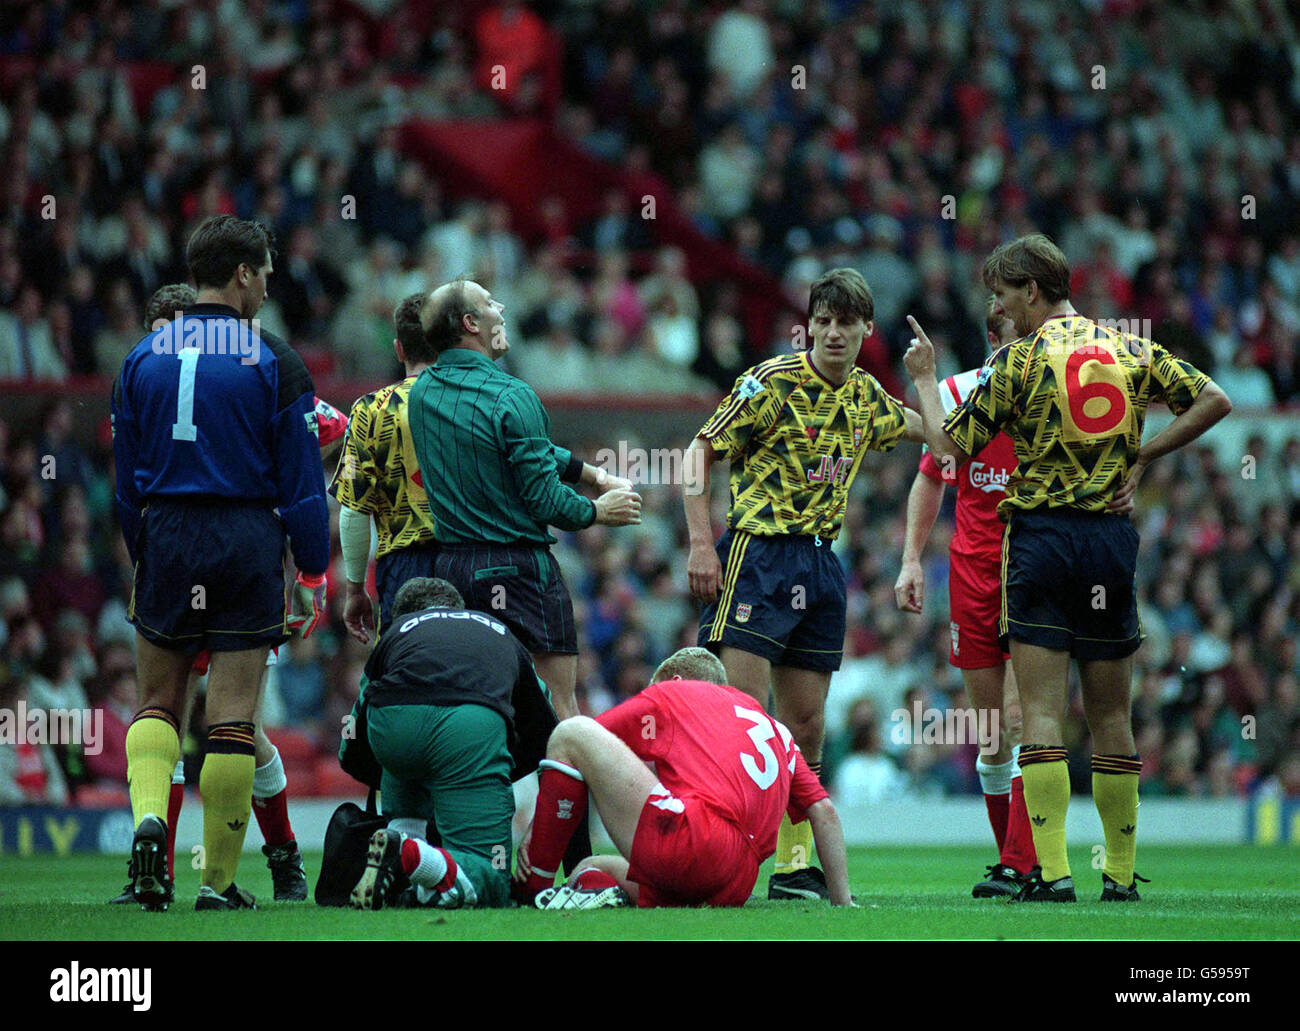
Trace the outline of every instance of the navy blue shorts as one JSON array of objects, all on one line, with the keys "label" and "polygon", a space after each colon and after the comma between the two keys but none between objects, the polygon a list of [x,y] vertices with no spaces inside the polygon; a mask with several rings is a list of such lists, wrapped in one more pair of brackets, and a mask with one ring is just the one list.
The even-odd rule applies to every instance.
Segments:
[{"label": "navy blue shorts", "polygon": [[143,636],[157,646],[175,651],[235,651],[282,644],[287,638],[284,571],[284,531],[280,520],[266,503],[202,502],[152,499],[143,513],[129,618]]},{"label": "navy blue shorts", "polygon": [[1002,569],[1002,602],[999,632],[1004,649],[1010,639],[1068,653],[1082,661],[1120,659],[1134,653],[1143,641],[1136,603],[1135,577],[1139,535],[1128,516],[1057,509],[1014,513],[1004,533]]},{"label": "navy blue shorts", "polygon": [[452,583],[461,593],[469,609],[492,615],[506,625],[531,654],[578,654],[577,635],[572,602],[558,566],[547,548],[490,544],[442,544],[435,560],[435,575]]},{"label": "navy blue shorts", "polygon": [[393,608],[398,591],[408,580],[419,577],[436,577],[435,562],[439,546],[435,543],[410,545],[388,553],[377,559],[375,577],[379,608],[377,634],[382,634],[391,621]]},{"label": "navy blue shorts", "polygon": [[819,671],[834,671],[840,668],[846,625],[846,585],[843,569],[829,542],[805,535],[760,536],[728,529],[715,546],[723,569],[719,598],[705,607],[700,617],[699,644],[715,652],[725,645],[759,656],[776,665]]}]

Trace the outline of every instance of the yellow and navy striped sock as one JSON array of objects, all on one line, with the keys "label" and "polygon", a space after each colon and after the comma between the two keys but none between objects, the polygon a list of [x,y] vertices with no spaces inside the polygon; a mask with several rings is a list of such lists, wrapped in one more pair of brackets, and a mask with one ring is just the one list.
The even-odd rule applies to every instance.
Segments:
[{"label": "yellow and navy striped sock", "polygon": [[[788,815],[783,815],[778,834],[775,869],[775,873],[791,873],[812,866],[813,844],[811,824],[806,820],[797,825],[791,822]],[[820,781],[822,762],[818,762],[807,764]]]},{"label": "yellow and navy striped sock", "polygon": [[1094,801],[1103,826],[1105,841],[1104,874],[1125,888],[1133,883],[1136,852],[1137,831],[1138,789],[1141,761],[1138,755],[1103,755],[1093,754],[1091,762]]},{"label": "yellow and navy striped sock", "polygon": [[220,893],[225,891],[234,879],[251,812],[250,803],[255,768],[254,747],[254,724],[245,720],[210,725],[206,753],[200,781],[204,815],[204,853],[201,883]]},{"label": "yellow and navy striped sock", "polygon": [[136,825],[150,814],[164,821],[167,815],[172,773],[180,754],[178,722],[174,714],[162,707],[147,707],[136,714],[126,735],[127,774],[133,819]]},{"label": "yellow and navy striped sock", "polygon": [[1066,749],[1062,746],[1033,745],[1022,745],[1019,757],[1025,801],[1030,821],[1034,845],[1044,881],[1050,882],[1071,875],[1066,848],[1065,819],[1069,801],[1070,789]]}]

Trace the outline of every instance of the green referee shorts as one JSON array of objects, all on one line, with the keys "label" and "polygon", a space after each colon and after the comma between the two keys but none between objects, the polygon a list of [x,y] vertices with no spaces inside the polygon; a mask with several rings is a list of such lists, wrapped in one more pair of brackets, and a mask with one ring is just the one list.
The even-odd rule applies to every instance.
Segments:
[{"label": "green referee shorts", "polygon": [[384,816],[433,820],[445,847],[473,883],[481,907],[505,906],[509,896],[509,875],[514,798],[509,778],[511,764],[505,719],[495,710],[482,706],[399,705],[368,708],[368,737],[371,748],[382,769],[381,793]]}]

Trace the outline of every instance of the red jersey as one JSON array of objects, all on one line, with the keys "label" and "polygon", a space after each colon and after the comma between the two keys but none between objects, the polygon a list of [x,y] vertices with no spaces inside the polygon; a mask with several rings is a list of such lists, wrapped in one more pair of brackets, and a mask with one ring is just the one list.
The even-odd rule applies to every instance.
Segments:
[{"label": "red jersey", "polygon": [[[957,485],[955,529],[951,547],[952,553],[1000,562],[1003,527],[996,508],[1006,495],[1006,488],[1018,465],[1012,439],[1003,431],[997,434],[983,449],[947,477],[928,450],[923,453],[919,471],[934,481]],[[946,416],[962,403],[976,385],[978,370],[971,370],[947,378],[940,384],[940,394]]]},{"label": "red jersey", "polygon": [[598,722],[620,738],[642,760],[654,763],[659,782],[676,797],[689,796],[707,803],[746,834],[760,863],[775,851],[779,825],[784,812],[796,823],[806,819],[806,809],[829,795],[807,765],[786,726],[768,716],[752,698],[735,688],[702,682],[673,680],[655,684],[598,717]]}]

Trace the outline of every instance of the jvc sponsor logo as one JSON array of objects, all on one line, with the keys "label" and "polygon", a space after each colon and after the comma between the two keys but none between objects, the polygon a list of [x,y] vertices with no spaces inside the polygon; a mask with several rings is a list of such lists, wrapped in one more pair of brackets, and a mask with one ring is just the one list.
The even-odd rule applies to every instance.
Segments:
[{"label": "jvc sponsor logo", "polygon": [[83,1003],[93,1002],[112,1003],[131,1003],[135,1012],[149,1011],[151,1004],[151,968],[83,968],[74,960],[68,968],[56,968],[51,971],[50,999],[54,1002]]}]

